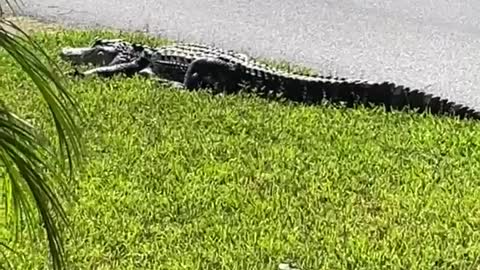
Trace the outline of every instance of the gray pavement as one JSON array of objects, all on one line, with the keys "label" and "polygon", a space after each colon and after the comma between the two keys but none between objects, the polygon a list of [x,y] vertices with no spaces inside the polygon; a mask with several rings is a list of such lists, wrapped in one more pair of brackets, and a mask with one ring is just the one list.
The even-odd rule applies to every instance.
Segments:
[{"label": "gray pavement", "polygon": [[128,30],[140,30],[165,37],[192,42],[202,42],[242,51],[261,57],[282,59],[310,67],[323,74],[331,74],[373,80],[388,80],[411,87],[423,89],[454,101],[480,109],[480,3],[475,0],[282,0],[24,0],[23,14],[60,23],[90,27],[104,26]]}]

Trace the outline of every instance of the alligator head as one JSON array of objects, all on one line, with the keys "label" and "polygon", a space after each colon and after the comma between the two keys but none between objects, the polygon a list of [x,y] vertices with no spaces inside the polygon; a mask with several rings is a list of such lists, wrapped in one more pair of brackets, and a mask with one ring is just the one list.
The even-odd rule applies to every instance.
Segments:
[{"label": "alligator head", "polygon": [[120,39],[96,39],[90,47],[63,48],[59,56],[63,59],[77,65],[85,64],[102,65],[102,66],[111,64],[117,57],[121,55],[128,56],[133,56],[138,51],[138,47],[131,44]]}]

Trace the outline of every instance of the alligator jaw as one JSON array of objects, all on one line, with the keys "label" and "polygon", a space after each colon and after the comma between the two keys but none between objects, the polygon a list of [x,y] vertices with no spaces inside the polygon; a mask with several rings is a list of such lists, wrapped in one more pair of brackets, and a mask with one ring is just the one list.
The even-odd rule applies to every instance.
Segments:
[{"label": "alligator jaw", "polygon": [[111,50],[106,48],[92,47],[86,47],[82,48],[65,48],[61,50],[60,56],[63,60],[68,61],[75,65],[87,64],[100,65],[107,65],[114,59],[118,52],[112,48]]}]

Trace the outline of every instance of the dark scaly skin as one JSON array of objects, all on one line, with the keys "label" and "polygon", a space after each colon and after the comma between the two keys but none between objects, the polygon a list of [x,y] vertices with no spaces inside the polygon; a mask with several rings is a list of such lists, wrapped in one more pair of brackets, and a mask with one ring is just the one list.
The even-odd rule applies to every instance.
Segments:
[{"label": "dark scaly skin", "polygon": [[[105,48],[104,51],[119,51],[114,57],[108,55],[107,60],[114,59],[104,66],[84,72],[84,76],[95,74],[102,76],[110,76],[121,73],[130,76],[138,73],[159,79],[181,83],[182,87],[192,90],[206,87],[225,92],[237,92],[243,89],[255,89],[258,94],[265,96],[276,96],[280,95],[287,99],[299,102],[318,103],[327,100],[333,103],[342,103],[349,107],[361,104],[366,106],[375,105],[385,106],[386,111],[407,109],[415,109],[421,112],[428,110],[433,114],[456,116],[463,118],[480,119],[480,113],[472,109],[424,92],[388,82],[381,83],[334,77],[298,75],[271,67],[245,55],[232,51],[226,51],[216,47],[200,44],[177,44],[155,48],[137,44],[133,44],[119,40],[96,40],[91,48]],[[64,54],[63,58],[69,60]]]},{"label": "dark scaly skin", "polygon": [[426,93],[387,82],[382,83],[348,80],[344,78],[334,78],[306,76],[290,74],[281,71],[262,68],[258,67],[254,64],[234,64],[213,58],[200,58],[191,63],[187,72],[184,83],[187,88],[194,87],[194,82],[200,80],[192,75],[201,74],[207,70],[214,70],[214,66],[223,68],[223,73],[220,81],[226,81],[227,91],[239,91],[232,86],[241,86],[241,82],[254,88],[264,87],[263,93],[281,90],[287,99],[299,102],[319,103],[323,100],[328,100],[334,103],[342,102],[350,108],[359,103],[366,106],[375,105],[384,105],[387,111],[394,109],[399,110],[407,108],[416,109],[419,113],[429,110],[432,114],[457,116],[463,118],[480,119],[480,113],[472,109]]}]

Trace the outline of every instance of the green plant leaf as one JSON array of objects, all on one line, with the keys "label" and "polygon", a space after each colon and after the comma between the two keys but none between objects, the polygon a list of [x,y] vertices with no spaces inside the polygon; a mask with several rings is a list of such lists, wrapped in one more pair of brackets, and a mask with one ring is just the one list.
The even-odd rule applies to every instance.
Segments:
[{"label": "green plant leaf", "polygon": [[[60,161],[61,169],[66,169],[63,163],[68,161],[68,170],[70,179],[74,176],[73,172],[83,156],[83,146],[80,140],[80,133],[75,120],[80,118],[79,106],[67,90],[63,78],[58,75],[59,68],[48,56],[43,49],[30,38],[25,32],[12,22],[0,17],[0,45],[16,62],[35,84],[50,111],[56,129],[59,149],[55,152],[42,143],[35,128],[11,112],[6,104],[0,103],[0,163],[5,169],[7,175],[2,186],[5,197],[6,223],[10,224],[15,236],[18,237],[22,225],[27,226],[31,235],[35,238],[34,227],[37,213],[41,220],[47,236],[50,253],[54,269],[61,269],[65,268],[63,243],[59,229],[59,222],[68,225],[66,215],[58,197],[58,188],[62,188],[62,184],[53,165],[46,162],[51,158]],[[7,5],[13,10],[12,4],[7,1]],[[2,8],[0,15],[4,12]]]}]

